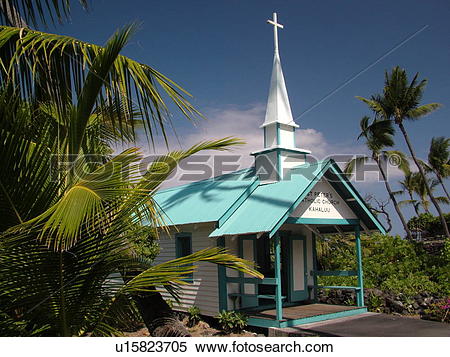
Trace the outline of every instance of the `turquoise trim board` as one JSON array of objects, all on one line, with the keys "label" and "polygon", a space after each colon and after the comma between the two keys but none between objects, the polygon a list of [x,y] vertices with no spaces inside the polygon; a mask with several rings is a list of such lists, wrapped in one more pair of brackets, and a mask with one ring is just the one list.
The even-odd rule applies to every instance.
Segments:
[{"label": "turquoise trim board", "polygon": [[263,132],[264,148],[268,147],[267,146],[267,140],[266,136],[267,134],[266,127],[263,128]]},{"label": "turquoise trim board", "polygon": [[274,278],[267,278],[261,279],[255,278],[251,278],[243,277],[245,278],[235,277],[230,277],[226,276],[226,281],[230,283],[239,283],[241,282],[249,284],[254,284],[273,285],[277,285],[277,280]]},{"label": "turquoise trim board", "polygon": [[[317,249],[316,236],[314,232],[312,232],[312,244],[313,264],[313,271],[317,271]],[[313,274],[313,282],[314,286],[313,291],[313,301],[316,302],[317,302],[317,288],[318,282],[317,275]]]},{"label": "turquoise trim board", "polygon": [[267,328],[272,327],[292,327],[300,325],[323,321],[335,319],[345,317],[352,316],[368,312],[367,308],[363,307],[334,313],[319,315],[304,318],[287,320],[282,321],[273,319],[261,318],[256,318],[250,317],[248,320],[248,325]]},{"label": "turquoise trim board", "polygon": [[277,121],[276,126],[276,134],[277,146],[281,145],[281,136],[280,129],[280,125]]},{"label": "turquoise trim board", "polygon": [[[224,311],[228,310],[228,299],[226,275],[226,267],[222,265],[218,265],[217,267],[218,271],[218,279],[219,301],[219,311]],[[225,238],[220,236],[217,240],[217,246],[221,248],[225,248]]]},{"label": "turquoise trim board", "polygon": [[356,290],[360,290],[360,287],[348,286],[326,286],[318,285],[317,288],[324,289],[347,289]]},{"label": "turquoise trim board", "polygon": [[357,276],[359,272],[355,271],[313,271],[312,274],[316,276]]},{"label": "turquoise trim board", "polygon": [[286,221],[285,223],[297,224],[320,225],[354,225],[359,224],[359,219],[327,219],[309,218],[289,217]]},{"label": "turquoise trim board", "polygon": [[[283,179],[283,175],[281,161],[281,151],[279,150],[278,149],[276,153],[277,157],[277,176],[279,180],[282,180]],[[276,126],[276,134],[277,146],[280,146],[281,144],[281,140],[280,125],[277,121]]]},{"label": "turquoise trim board", "polygon": [[278,232],[275,236],[274,241],[275,255],[274,253],[275,273],[275,279],[277,280],[277,284],[275,290],[276,294],[275,304],[276,302],[276,319],[281,321],[282,317],[282,307],[281,274],[281,252],[280,239],[280,235]]},{"label": "turquoise trim board", "polygon": [[361,247],[360,234],[359,225],[355,227],[356,249],[357,263],[358,281],[358,285],[359,289],[357,291],[357,305],[360,306],[364,306],[364,300],[363,279],[362,254]]},{"label": "turquoise trim board", "polygon": [[352,316],[368,312],[367,308],[363,307],[363,308],[348,310],[329,314],[319,315],[303,318],[284,321],[280,321],[280,327],[290,327],[317,322],[345,317]]}]

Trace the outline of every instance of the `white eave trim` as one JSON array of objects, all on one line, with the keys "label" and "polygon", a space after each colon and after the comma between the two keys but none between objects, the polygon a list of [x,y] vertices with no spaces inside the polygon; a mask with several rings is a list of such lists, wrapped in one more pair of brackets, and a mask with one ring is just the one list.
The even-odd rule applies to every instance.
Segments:
[{"label": "white eave trim", "polygon": [[289,123],[286,123],[278,121],[274,120],[276,121],[267,122],[266,124],[266,122],[261,125],[260,128],[263,128],[270,125],[278,123],[278,124],[292,127],[297,128],[299,128],[299,125],[298,125],[293,121]]},{"label": "white eave trim", "polygon": [[266,148],[261,150],[255,151],[250,153],[250,155],[256,155],[272,151],[277,150],[284,150],[289,152],[293,152],[303,154],[309,154],[312,152],[310,151],[305,149],[297,148],[286,147],[275,145],[274,146]]}]

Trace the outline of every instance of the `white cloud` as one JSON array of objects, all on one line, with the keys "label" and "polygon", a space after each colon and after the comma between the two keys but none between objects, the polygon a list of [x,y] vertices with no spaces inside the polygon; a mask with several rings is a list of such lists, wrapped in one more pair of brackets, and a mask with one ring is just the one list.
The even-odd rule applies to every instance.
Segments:
[{"label": "white cloud", "polygon": [[[245,145],[237,146],[226,152],[205,152],[201,154],[210,156],[239,155],[237,164],[232,171],[253,166],[254,158],[249,154],[263,147],[263,132],[260,126],[264,122],[265,104],[258,103],[243,107],[232,105],[204,109],[207,120],[197,121],[195,126],[178,133],[181,148],[185,149],[199,142],[206,140],[218,139],[230,136],[239,138],[245,141]],[[311,156],[318,160],[333,156],[339,162],[347,160],[354,154],[367,154],[367,150],[362,143],[349,144],[336,142],[331,144],[324,133],[312,128],[301,128],[296,130],[296,142],[298,147],[312,151]],[[363,184],[373,184],[379,182],[377,173],[367,173]],[[401,172],[397,169],[390,166],[389,176],[391,180],[401,177]],[[140,139],[139,143],[145,154],[155,154],[149,148],[144,139]],[[179,184],[180,171],[179,173],[163,186],[171,186]],[[179,145],[174,134],[170,134],[169,139],[172,148],[177,149]],[[166,152],[164,145],[159,145],[157,152],[161,154]],[[208,159],[208,165],[213,166],[213,158]],[[345,155],[343,159],[336,156],[341,154]],[[206,178],[207,175],[198,179]]]}]

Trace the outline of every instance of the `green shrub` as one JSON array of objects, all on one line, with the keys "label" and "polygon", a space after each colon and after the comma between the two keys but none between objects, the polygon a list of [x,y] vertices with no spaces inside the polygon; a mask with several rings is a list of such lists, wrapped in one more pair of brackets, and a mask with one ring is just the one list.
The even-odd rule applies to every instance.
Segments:
[{"label": "green shrub", "polygon": [[366,302],[369,311],[374,312],[382,312],[382,308],[384,305],[384,298],[381,296],[376,295],[372,293],[371,294],[370,293]]},{"label": "green shrub", "polygon": [[195,326],[197,323],[201,321],[200,310],[197,306],[193,306],[188,309],[188,326],[191,327]]},{"label": "green shrub", "polygon": [[[429,213],[423,213],[418,216],[410,219],[407,224],[411,230],[416,230],[427,231],[431,236],[435,236],[444,235],[443,229],[442,225],[438,216],[434,216]],[[450,213],[448,214],[444,214],[445,219],[448,224],[450,224]]]},{"label": "green shrub", "polygon": [[388,291],[392,292],[396,294],[402,294],[409,297],[416,295],[422,292],[436,293],[440,293],[440,286],[436,283],[431,281],[428,276],[416,273],[412,273],[405,277],[401,277],[401,279],[395,276],[391,276],[386,279],[380,286],[380,290]]},{"label": "green shrub", "polygon": [[223,331],[228,334],[233,333],[240,333],[247,325],[248,317],[241,313],[233,311],[222,311],[217,317],[219,323]]},{"label": "green shrub", "polygon": [[[445,243],[445,247],[441,256],[433,256],[426,253],[420,244],[408,241],[397,236],[392,236],[377,234],[363,235],[361,240],[363,257],[364,283],[365,288],[376,288],[403,294],[407,298],[426,292],[438,294],[444,296],[450,295],[450,239]],[[331,237],[329,242],[330,248],[327,254],[319,256],[319,270],[356,270],[356,261],[355,246],[349,237],[347,244],[337,244]],[[356,286],[356,277],[327,277],[318,277],[318,285]]]}]

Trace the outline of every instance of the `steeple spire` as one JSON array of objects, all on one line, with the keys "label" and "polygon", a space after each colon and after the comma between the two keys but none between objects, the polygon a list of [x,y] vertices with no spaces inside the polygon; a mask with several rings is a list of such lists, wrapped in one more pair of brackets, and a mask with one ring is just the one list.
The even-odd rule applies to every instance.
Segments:
[{"label": "steeple spire", "polygon": [[304,164],[306,160],[306,156],[310,151],[297,148],[295,140],[295,130],[298,126],[293,119],[286,87],[280,61],[278,41],[278,28],[283,29],[283,25],[279,24],[277,20],[277,14],[273,12],[273,19],[266,22],[274,26],[274,53],[273,66],[269,93],[264,124],[261,126],[264,130],[264,149],[251,153],[255,158],[255,169],[262,183],[266,184],[276,182],[285,178],[286,172],[295,167]]},{"label": "steeple spire", "polygon": [[278,41],[278,28],[282,29],[285,27],[277,22],[277,14],[273,12],[273,20],[267,20],[268,23],[274,26],[274,56],[272,73],[269,94],[264,124],[263,127],[275,122],[288,125],[295,127],[299,127],[294,122],[292,114],[287,91],[280,61]]}]

